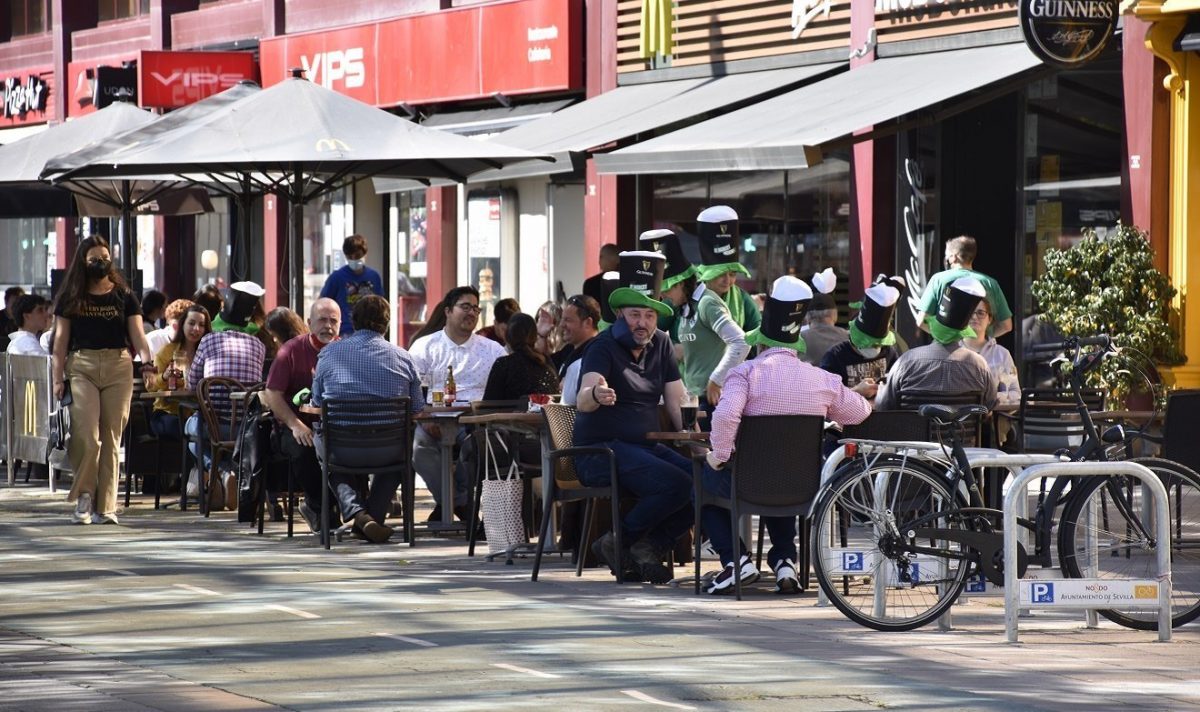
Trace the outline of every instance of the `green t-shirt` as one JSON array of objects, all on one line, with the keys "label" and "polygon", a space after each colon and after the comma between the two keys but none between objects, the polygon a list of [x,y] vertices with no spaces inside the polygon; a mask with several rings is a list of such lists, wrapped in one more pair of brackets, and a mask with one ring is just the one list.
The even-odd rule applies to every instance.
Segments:
[{"label": "green t-shirt", "polygon": [[[993,324],[1009,319],[1013,316],[1012,312],[1001,288],[997,281],[988,275],[958,267],[937,273],[932,276],[921,300],[921,307],[927,316],[936,316],[941,295],[947,285],[962,277],[974,277],[982,283],[993,311]],[[994,331],[993,327],[989,327],[989,337]]]},{"label": "green t-shirt", "polygon": [[725,301],[713,291],[706,289],[697,304],[695,314],[688,318],[678,318],[679,337],[684,349],[684,358],[682,374],[684,385],[691,394],[704,395],[711,375],[719,364],[725,352],[726,345],[716,330],[723,320],[733,320]]}]

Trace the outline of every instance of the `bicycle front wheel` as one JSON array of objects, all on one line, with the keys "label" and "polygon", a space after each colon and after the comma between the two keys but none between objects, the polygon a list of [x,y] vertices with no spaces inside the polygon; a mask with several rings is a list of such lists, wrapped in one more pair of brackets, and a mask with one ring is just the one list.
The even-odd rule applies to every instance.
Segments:
[{"label": "bicycle front wheel", "polygon": [[[1152,497],[1134,477],[1090,477],[1083,479],[1064,511],[1059,534],[1060,561],[1065,575],[1077,578],[1126,579],[1154,579],[1157,575],[1157,546]],[[1171,527],[1172,607],[1172,627],[1183,625],[1200,616],[1200,474],[1178,463],[1158,458],[1139,458],[1131,461],[1145,466],[1156,474],[1167,489]],[[1101,615],[1123,626],[1141,630],[1157,630],[1157,612],[1153,610],[1112,609],[1098,611]]]},{"label": "bicycle front wheel", "polygon": [[[961,517],[955,516],[956,500],[942,474],[922,462],[876,462],[870,467],[851,470],[834,480],[818,500],[812,519],[812,560],[819,585],[836,607],[855,623],[881,631],[904,631],[918,628],[937,618],[958,598],[970,569],[963,545],[942,538],[935,533],[964,528]],[[926,533],[922,540],[913,536],[917,528]]]}]

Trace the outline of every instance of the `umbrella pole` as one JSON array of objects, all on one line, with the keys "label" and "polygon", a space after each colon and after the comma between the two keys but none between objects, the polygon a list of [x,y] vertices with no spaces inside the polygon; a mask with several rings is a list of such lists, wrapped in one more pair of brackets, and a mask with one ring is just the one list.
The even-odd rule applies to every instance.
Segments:
[{"label": "umbrella pole", "polygon": [[134,276],[136,264],[136,254],[134,246],[132,225],[131,188],[131,180],[121,180],[121,201],[120,240],[123,266],[126,279],[131,288],[136,288],[134,281]]},{"label": "umbrella pole", "polygon": [[303,240],[304,236],[303,209],[304,205],[303,190],[300,171],[296,171],[293,176],[290,199],[292,211],[292,228],[291,243],[289,247],[289,292],[291,308],[298,314],[304,314],[304,286],[304,270],[303,265],[304,257]]},{"label": "umbrella pole", "polygon": [[251,213],[253,202],[252,186],[248,176],[243,176],[241,182],[241,188],[238,198],[239,220],[238,243],[232,251],[234,258],[232,281],[241,281],[250,279],[251,270],[249,253],[251,225]]}]

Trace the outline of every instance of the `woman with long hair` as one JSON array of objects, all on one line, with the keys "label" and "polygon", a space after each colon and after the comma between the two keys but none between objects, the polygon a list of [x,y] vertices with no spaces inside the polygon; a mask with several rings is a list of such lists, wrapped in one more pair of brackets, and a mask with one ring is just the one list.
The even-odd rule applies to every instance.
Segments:
[{"label": "woman with long hair", "polygon": [[[175,337],[155,355],[155,364],[158,375],[147,380],[147,391],[158,391],[167,389],[166,375],[168,367],[175,367],[184,372],[189,369],[201,339],[211,331],[211,322],[206,308],[192,303],[181,316]],[[149,427],[158,436],[173,440],[180,440],[182,431],[182,425],[179,414],[179,405],[178,401],[159,398],[154,401]],[[179,378],[179,387],[183,388],[183,379]]]},{"label": "woman with long hair", "polygon": [[67,271],[55,307],[56,321],[52,373],[55,398],[61,400],[69,394],[71,426],[68,454],[75,476],[69,499],[76,502],[73,521],[83,524],[95,522],[117,524],[118,456],[120,438],[128,418],[133,388],[132,348],[141,356],[143,376],[152,376],[156,369],[145,338],[140,304],[111,260],[108,242],[98,235],[82,239]]},{"label": "woman with long hair", "polygon": [[264,327],[278,341],[279,347],[297,336],[308,333],[308,329],[303,319],[294,311],[287,307],[280,306],[273,309],[266,315]]},{"label": "woman with long hair", "polygon": [[560,327],[562,316],[562,307],[554,301],[547,301],[538,308],[535,319],[537,334],[535,348],[549,359],[562,347],[562,335]]},{"label": "woman with long hair", "polygon": [[496,360],[491,369],[485,389],[484,400],[507,400],[520,398],[533,394],[554,394],[559,392],[559,379],[548,358],[537,350],[535,346],[538,335],[536,323],[528,314],[518,313],[509,319],[507,342],[510,354]]}]

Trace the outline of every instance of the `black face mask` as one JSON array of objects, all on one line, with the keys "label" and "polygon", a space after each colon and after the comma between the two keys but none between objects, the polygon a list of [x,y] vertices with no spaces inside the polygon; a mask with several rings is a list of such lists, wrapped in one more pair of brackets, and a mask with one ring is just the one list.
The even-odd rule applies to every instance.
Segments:
[{"label": "black face mask", "polygon": [[86,271],[88,278],[99,279],[108,275],[111,269],[112,264],[110,260],[98,259],[92,259],[87,261]]}]

